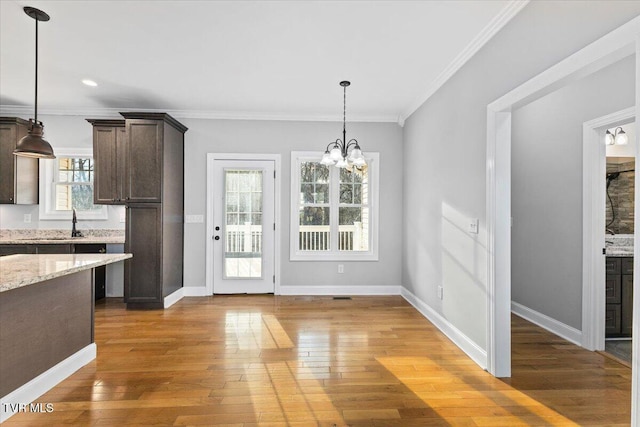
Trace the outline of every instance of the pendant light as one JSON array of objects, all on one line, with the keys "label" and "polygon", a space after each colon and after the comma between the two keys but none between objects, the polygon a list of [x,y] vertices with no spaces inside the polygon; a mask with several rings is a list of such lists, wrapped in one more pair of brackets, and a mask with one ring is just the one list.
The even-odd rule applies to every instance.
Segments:
[{"label": "pendant light", "polygon": [[43,139],[43,123],[37,119],[38,81],[38,22],[42,21],[46,22],[50,19],[49,15],[38,9],[28,6],[23,9],[26,14],[35,20],[35,101],[34,118],[29,120],[29,127],[28,134],[19,141],[16,148],[13,152],[14,155],[19,156],[35,158],[54,159],[55,157],[52,147],[47,141]]},{"label": "pendant light", "polygon": [[366,165],[366,162],[359,145],[357,139],[352,139],[347,142],[346,135],[346,88],[350,85],[350,81],[341,81],[339,86],[342,86],[344,91],[343,100],[343,139],[338,139],[328,145],[322,158],[320,163],[324,165],[334,165],[340,168],[347,168],[351,170],[352,165],[359,169]]}]

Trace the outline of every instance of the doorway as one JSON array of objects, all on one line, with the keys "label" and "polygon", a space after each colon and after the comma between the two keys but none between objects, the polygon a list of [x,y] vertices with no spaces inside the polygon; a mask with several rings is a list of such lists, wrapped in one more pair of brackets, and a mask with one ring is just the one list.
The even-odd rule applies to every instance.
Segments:
[{"label": "doorway", "polygon": [[254,294],[275,293],[278,259],[276,227],[277,221],[277,186],[276,177],[277,161],[273,156],[219,155],[208,154],[207,187],[207,229],[210,237],[207,244],[207,293],[216,294]]}]

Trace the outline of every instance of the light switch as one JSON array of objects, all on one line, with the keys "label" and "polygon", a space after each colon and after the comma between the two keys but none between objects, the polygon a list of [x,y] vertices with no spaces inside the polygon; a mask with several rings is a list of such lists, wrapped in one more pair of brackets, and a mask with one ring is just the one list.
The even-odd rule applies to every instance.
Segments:
[{"label": "light switch", "polygon": [[469,233],[478,234],[479,232],[479,220],[476,218],[474,218],[470,220],[468,230]]},{"label": "light switch", "polygon": [[185,223],[204,223],[204,215],[185,215]]}]

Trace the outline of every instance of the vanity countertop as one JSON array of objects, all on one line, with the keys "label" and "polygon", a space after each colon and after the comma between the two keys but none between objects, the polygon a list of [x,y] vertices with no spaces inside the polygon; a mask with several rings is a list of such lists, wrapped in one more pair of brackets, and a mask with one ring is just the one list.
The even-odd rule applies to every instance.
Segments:
[{"label": "vanity countertop", "polygon": [[616,235],[606,234],[605,237],[605,241],[606,255],[613,257],[633,257],[634,253],[634,234],[620,234]]},{"label": "vanity countertop", "polygon": [[23,254],[0,257],[0,292],[3,292],[66,275],[131,258],[133,254],[123,253],[117,254],[45,254],[41,255]]}]

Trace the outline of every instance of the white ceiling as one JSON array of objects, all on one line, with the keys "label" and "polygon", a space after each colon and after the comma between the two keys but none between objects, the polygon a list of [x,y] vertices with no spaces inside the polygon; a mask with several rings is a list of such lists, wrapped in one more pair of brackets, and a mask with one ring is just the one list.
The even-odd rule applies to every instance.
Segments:
[{"label": "white ceiling", "polygon": [[[0,107],[2,112],[17,111],[33,116],[35,22],[22,11],[23,6],[35,6],[51,15],[51,21],[39,23],[39,111],[43,113],[96,114],[136,109],[170,111],[176,116],[327,120],[342,119],[342,89],[337,82],[346,79],[353,83],[347,92],[347,120],[401,121],[409,114],[454,71],[526,3],[508,0],[432,1],[28,1],[1,0],[0,5]],[[95,80],[99,86],[91,89],[80,82],[86,78]]]}]

